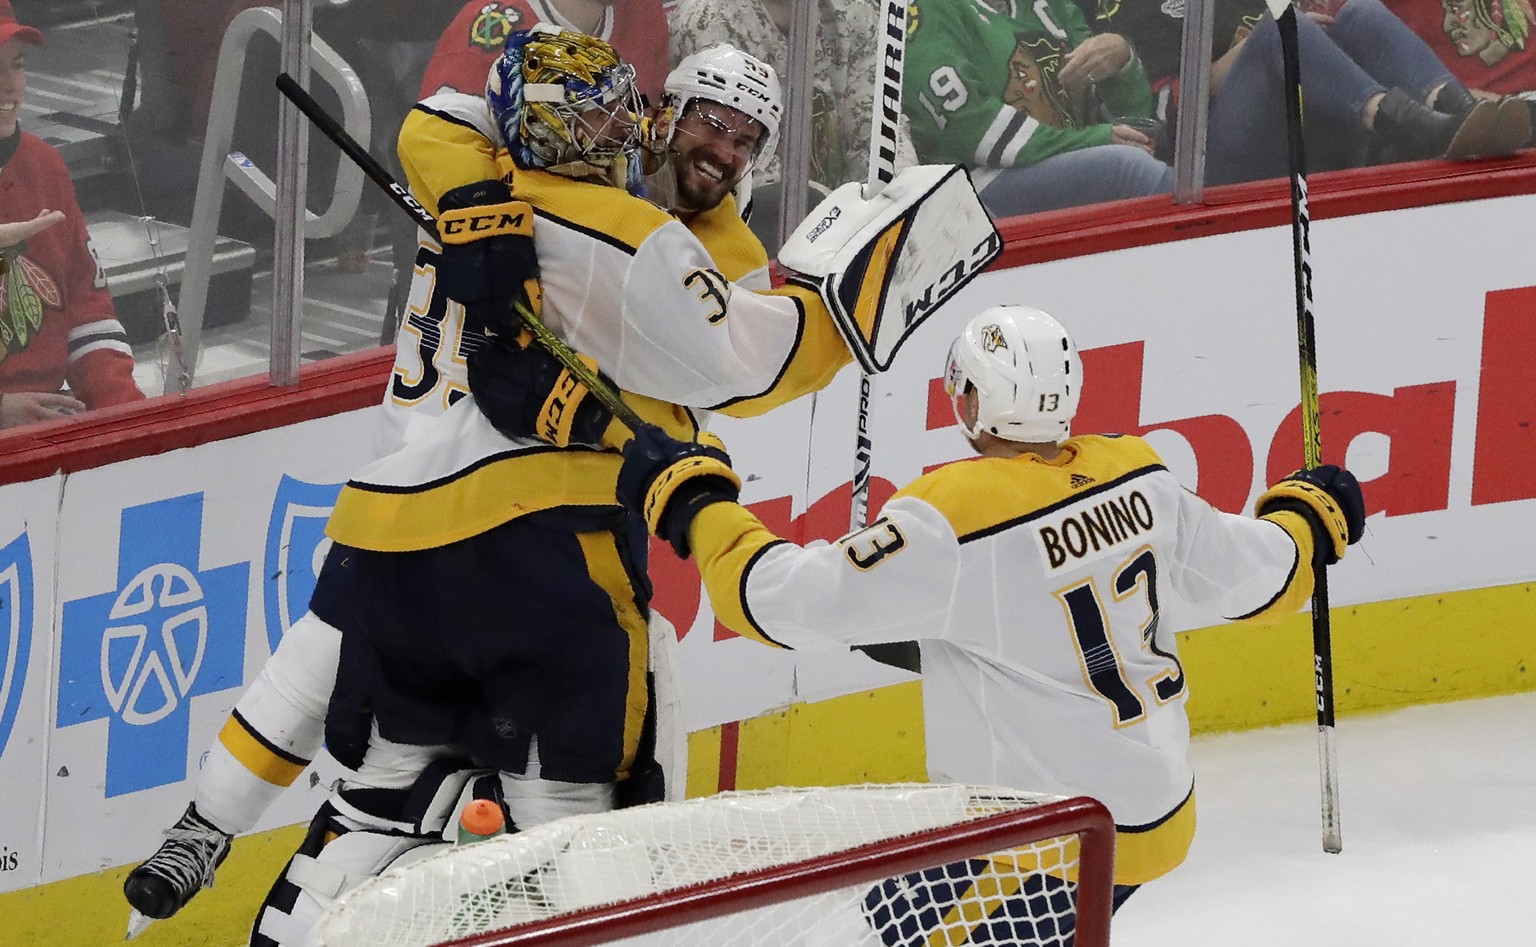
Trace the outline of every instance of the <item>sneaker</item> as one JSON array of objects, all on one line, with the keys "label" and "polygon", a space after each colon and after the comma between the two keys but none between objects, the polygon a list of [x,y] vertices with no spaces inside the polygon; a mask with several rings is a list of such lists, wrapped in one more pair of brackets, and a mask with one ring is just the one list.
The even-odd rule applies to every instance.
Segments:
[{"label": "sneaker", "polygon": [[194,805],[189,805],[182,817],[165,834],[168,838],[150,858],[130,872],[124,883],[124,894],[131,906],[146,917],[158,920],[169,918],[182,908],[201,888],[212,887],[215,870],[228,855],[232,838],[209,823],[198,814]]}]

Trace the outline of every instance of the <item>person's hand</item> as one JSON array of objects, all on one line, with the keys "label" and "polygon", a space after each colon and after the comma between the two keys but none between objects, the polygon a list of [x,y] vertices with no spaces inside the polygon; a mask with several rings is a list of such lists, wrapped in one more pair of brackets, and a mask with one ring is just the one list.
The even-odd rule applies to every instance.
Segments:
[{"label": "person's hand", "polygon": [[1063,56],[1063,65],[1058,74],[1058,79],[1063,87],[1075,92],[1092,82],[1101,82],[1115,75],[1131,61],[1133,51],[1125,38],[1117,34],[1107,33],[1092,36]]},{"label": "person's hand", "polygon": [[1155,144],[1152,139],[1139,130],[1126,125],[1112,125],[1112,143],[1140,148],[1150,155],[1154,153]]},{"label": "person's hand", "polygon": [[68,395],[43,392],[7,392],[0,395],[0,428],[8,428],[68,417],[87,409],[84,403]]},{"label": "person's hand", "polygon": [[0,223],[0,247],[10,247],[21,243],[30,237],[65,220],[65,214],[61,211],[44,209],[30,220],[5,223]]},{"label": "person's hand", "polygon": [[1333,564],[1343,557],[1347,545],[1357,543],[1363,537],[1365,516],[1363,494],[1357,479],[1349,470],[1330,464],[1295,471],[1260,495],[1255,505],[1255,514],[1260,516],[1279,511],[1299,512],[1311,525],[1315,536],[1315,556],[1319,563]]},{"label": "person's hand", "polygon": [[[562,448],[574,443],[598,445],[613,415],[575,374],[541,344],[494,335],[468,356],[468,377],[477,407],[496,428],[511,436],[536,438]],[[577,357],[613,391],[612,381],[598,371],[595,361],[578,353]]]},{"label": "person's hand", "polygon": [[437,288],[446,296],[470,309],[486,326],[511,336],[521,327],[512,313],[512,301],[521,292],[534,293],[529,284],[539,276],[532,234],[532,209],[526,203],[512,200],[510,188],[503,181],[489,180],[454,188],[440,198],[438,226],[442,247],[436,268]]},{"label": "person's hand", "polygon": [[685,442],[673,438],[654,425],[643,424],[624,448],[624,460],[617,480],[616,493],[618,501],[629,511],[644,518],[650,532],[671,545],[680,558],[686,559],[690,553],[688,538],[689,527],[699,512],[712,503],[737,501],[741,480],[730,467],[730,459],[719,440],[705,431],[698,442]]}]

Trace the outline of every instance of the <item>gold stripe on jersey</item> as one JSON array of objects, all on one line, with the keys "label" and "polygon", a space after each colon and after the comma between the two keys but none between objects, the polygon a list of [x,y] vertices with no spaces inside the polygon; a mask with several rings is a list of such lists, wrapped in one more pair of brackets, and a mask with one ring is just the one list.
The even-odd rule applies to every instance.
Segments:
[{"label": "gold stripe on jersey", "polygon": [[242,767],[269,784],[281,787],[289,787],[308,765],[308,761],[274,747],[252,728],[237,712],[233,712],[219,732],[218,740]]},{"label": "gold stripe on jersey", "polygon": [[695,518],[689,530],[689,543],[717,619],[729,629],[749,639],[778,647],[785,647],[766,635],[751,615],[747,604],[745,586],[752,564],[769,549],[786,542],[769,531],[748,509],[734,503],[715,503],[704,508]]},{"label": "gold stripe on jersey", "polygon": [[1088,435],[1071,438],[1061,446],[1061,454],[1049,461],[1031,453],[1008,458],[980,457],[948,464],[920,477],[893,497],[912,496],[931,504],[947,518],[961,543],[982,538],[1146,474],[1165,469],[1155,451],[1142,439],[1131,436],[1112,437]]},{"label": "gold stripe on jersey", "polygon": [[1117,824],[1114,881],[1120,885],[1138,885],[1152,881],[1170,872],[1184,861],[1187,856],[1196,828],[1195,794],[1192,788],[1190,794],[1168,815],[1149,825],[1128,827]]},{"label": "gold stripe on jersey", "polygon": [[[1193,790],[1165,817],[1143,826],[1116,825],[1114,883],[1120,885],[1137,885],[1147,883],[1170,872],[1185,860],[1195,832],[1195,797]],[[992,901],[1005,898],[1010,894],[1001,884],[1011,876],[1022,876],[1042,872],[1069,881],[1077,881],[1080,855],[1079,839],[1072,835],[1059,846],[1025,848],[988,859],[991,870],[978,878],[970,896]],[[952,910],[950,920],[963,922],[972,927],[984,918]]]},{"label": "gold stripe on jersey", "polygon": [[[437,480],[406,486],[350,482],[341,490],[327,526],[327,536],[343,544],[379,552],[402,552],[429,549],[468,538],[526,514],[563,507],[616,507],[616,481],[622,459],[618,453],[579,447],[563,449],[539,445],[516,448],[490,456]],[[666,402],[625,393],[625,399],[645,421],[658,425],[675,438],[692,439],[698,435],[698,424],[689,411]]]},{"label": "gold stripe on jersey", "polygon": [[327,536],[344,545],[381,552],[404,552],[435,548],[472,537],[518,517],[564,506],[615,507],[614,489],[621,458],[609,452],[539,446],[517,449],[486,458],[476,465],[436,482],[408,487],[382,486],[352,481],[342,488],[327,526]]},{"label": "gold stripe on jersey", "polygon": [[[618,396],[644,420],[661,427],[675,438],[686,440],[697,440],[700,434],[697,420],[689,409],[672,403],[626,391],[620,391]],[[601,441],[604,447],[620,450],[632,439],[633,433],[624,422],[615,417],[604,430]]]},{"label": "gold stripe on jersey", "polygon": [[614,778],[622,780],[628,777],[635,760],[647,711],[649,690],[647,679],[649,639],[647,619],[634,600],[634,588],[611,533],[577,533],[576,537],[582,550],[591,579],[606,592],[614,608],[616,622],[628,637],[629,668],[623,734],[623,754]]},{"label": "gold stripe on jersey", "polygon": [[685,218],[684,223],[706,248],[718,271],[728,280],[736,282],[753,273],[766,268],[769,264],[768,256],[762,245],[739,215],[734,198],[728,195],[718,206]]},{"label": "gold stripe on jersey", "polygon": [[1298,611],[1312,596],[1315,578],[1309,565],[1314,559],[1315,535],[1310,524],[1304,515],[1294,510],[1279,510],[1259,518],[1282,527],[1296,544],[1298,555],[1285,585],[1272,600],[1254,611],[1242,616],[1227,616],[1240,619],[1283,617]]},{"label": "gold stripe on jersey", "polygon": [[499,149],[472,123],[457,120],[447,113],[434,110],[428,105],[418,104],[407,114],[398,137],[397,153],[413,196],[434,216],[439,216],[438,199],[442,194],[468,183],[497,179],[502,176],[502,165],[498,162]]}]

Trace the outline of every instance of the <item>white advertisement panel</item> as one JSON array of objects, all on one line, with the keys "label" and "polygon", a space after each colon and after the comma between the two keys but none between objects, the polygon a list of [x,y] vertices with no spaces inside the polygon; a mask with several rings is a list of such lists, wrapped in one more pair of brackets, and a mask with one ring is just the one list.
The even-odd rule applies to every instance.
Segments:
[{"label": "white advertisement panel", "polygon": [[[43,877],[49,881],[143,858],[159,844],[159,834],[188,802],[203,755],[236,700],[258,672],[287,625],[304,610],[323,551],[323,527],[343,479],[368,459],[366,412],[353,413],[74,474],[65,483],[59,514],[57,669],[41,824],[44,830]],[[340,770],[327,761],[286,794],[257,827],[261,829],[306,820]]]},{"label": "white advertisement panel", "polygon": [[37,885],[42,878],[43,827],[37,815],[43,808],[47,756],[54,645],[48,616],[54,611],[53,574],[56,546],[56,515],[63,478],[56,476],[5,488],[0,506],[0,797],[6,804],[0,807],[0,892]]}]

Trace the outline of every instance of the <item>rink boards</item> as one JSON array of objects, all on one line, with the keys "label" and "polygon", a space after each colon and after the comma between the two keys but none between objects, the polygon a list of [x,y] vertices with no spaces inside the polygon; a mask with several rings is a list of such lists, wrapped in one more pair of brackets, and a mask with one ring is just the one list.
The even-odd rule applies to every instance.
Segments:
[{"label": "rink boards", "polygon": [[[212,432],[176,450],[135,458],[119,437],[107,454],[124,460],[0,485],[0,775],[7,804],[0,813],[0,892],[0,928],[36,943],[84,943],[121,935],[120,866],[143,857],[188,798],[203,750],[288,623],[302,611],[322,547],[323,523],[341,483],[367,460],[372,409],[340,410],[235,436]],[[1338,707],[1345,712],[1530,689],[1525,659],[1536,642],[1536,562],[1529,541],[1536,519],[1536,268],[1520,235],[1536,213],[1536,197],[1522,195],[1320,220],[1311,229],[1324,459],[1347,462],[1367,484],[1368,535],[1331,574]],[[1226,510],[1245,510],[1265,484],[1300,463],[1295,303],[1288,227],[1274,225],[1003,268],[982,277],[915,333],[891,370],[877,380],[871,417],[876,503],[927,468],[968,454],[937,384],[948,339],[972,312],[997,302],[1025,302],[1058,315],[1083,348],[1086,388],[1077,430],[1144,433],[1183,482]],[[715,625],[691,567],[652,547],[658,609],[678,628],[691,793],[786,783],[923,777],[920,690],[915,678],[859,656],[779,653],[730,636]],[[825,391],[758,420],[715,422],[746,481],[743,499],[780,533],[804,542],[846,530],[858,377],[848,369]],[[1190,711],[1197,729],[1236,729],[1311,716],[1311,629],[1306,616],[1263,627],[1225,625],[1216,617],[1168,602],[1194,695]],[[236,847],[254,868],[220,874],[220,886],[174,925],[157,925],[141,944],[233,942],[285,851],[265,835]],[[257,833],[305,819],[337,771],[322,764],[270,811]]]}]

